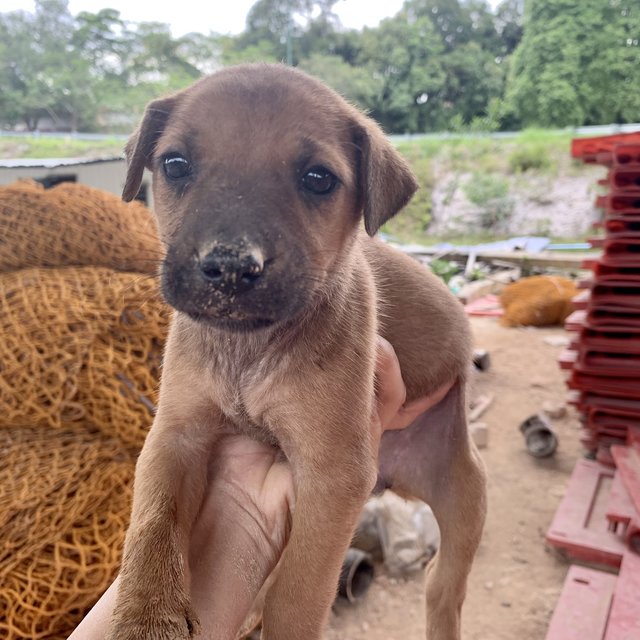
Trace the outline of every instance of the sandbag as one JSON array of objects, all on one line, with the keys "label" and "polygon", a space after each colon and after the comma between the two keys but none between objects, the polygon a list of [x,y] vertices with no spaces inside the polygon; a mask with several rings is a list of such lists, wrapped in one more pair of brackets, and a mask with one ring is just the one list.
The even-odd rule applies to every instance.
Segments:
[{"label": "sandbag", "polygon": [[578,293],[576,285],[569,279],[557,276],[533,276],[518,281],[505,287],[500,297],[500,301],[505,311],[501,319],[502,324],[509,327],[522,326],[546,326],[562,324],[573,310],[572,300]]}]

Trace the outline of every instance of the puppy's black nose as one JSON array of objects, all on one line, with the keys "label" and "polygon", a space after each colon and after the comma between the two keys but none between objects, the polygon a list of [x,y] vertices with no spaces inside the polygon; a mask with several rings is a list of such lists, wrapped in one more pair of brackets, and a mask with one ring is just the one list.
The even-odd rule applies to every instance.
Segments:
[{"label": "puppy's black nose", "polygon": [[250,288],[261,278],[264,268],[264,262],[260,251],[256,249],[238,249],[218,244],[213,250],[200,259],[199,264],[200,271],[211,284],[227,292],[239,292]]}]

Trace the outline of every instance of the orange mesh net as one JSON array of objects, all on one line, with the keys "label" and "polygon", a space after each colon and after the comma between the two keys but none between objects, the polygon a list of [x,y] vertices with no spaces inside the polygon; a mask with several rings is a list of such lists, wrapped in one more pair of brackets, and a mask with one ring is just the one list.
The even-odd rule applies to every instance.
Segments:
[{"label": "orange mesh net", "polygon": [[74,183],[62,183],[46,191],[39,183],[24,180],[0,188],[0,272],[27,267],[61,266],[70,265],[103,266],[122,271],[155,274],[161,254],[161,246],[158,240],[154,221],[147,208],[139,202],[125,203],[113,194]]},{"label": "orange mesh net", "polygon": [[3,545],[0,554],[0,636],[6,640],[21,639],[61,639],[66,637],[113,579],[118,569],[124,533],[128,524],[134,461],[117,440],[102,437],[81,428],[72,432],[30,427],[0,428],[0,448],[3,460],[0,481],[3,491],[0,498],[0,528]]},{"label": "orange mesh net", "polygon": [[521,280],[506,287],[501,295],[500,300],[505,312],[501,320],[502,324],[510,327],[527,325],[536,326],[543,326],[561,324],[573,310],[572,299],[577,293],[577,289],[574,283],[566,278],[554,276],[534,276]]},{"label": "orange mesh net", "polygon": [[80,185],[64,184],[47,191],[28,181],[0,188],[0,434],[0,605],[0,637],[6,640],[46,638],[52,640],[65,638],[115,577],[129,515],[134,459],[152,420],[160,362],[169,316],[153,278],[160,248],[151,214],[141,204],[125,205],[117,197]]},{"label": "orange mesh net", "polygon": [[162,349],[166,332],[168,314],[158,296],[156,282],[144,276],[91,267],[65,267],[57,269],[32,268],[2,274],[0,278],[0,333],[4,336],[0,369],[0,424],[59,427],[91,426],[110,436],[118,437],[126,445],[140,447],[152,417]]}]

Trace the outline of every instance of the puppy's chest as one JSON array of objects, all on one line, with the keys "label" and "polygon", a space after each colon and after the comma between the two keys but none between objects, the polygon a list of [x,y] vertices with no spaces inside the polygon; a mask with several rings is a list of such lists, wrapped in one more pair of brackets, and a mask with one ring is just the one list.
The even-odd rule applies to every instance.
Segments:
[{"label": "puppy's chest", "polygon": [[248,434],[261,439],[269,439],[265,416],[273,399],[278,397],[278,365],[266,356],[251,358],[238,354],[219,353],[209,362],[208,373],[211,395],[215,404],[220,407],[228,420],[231,430]]}]

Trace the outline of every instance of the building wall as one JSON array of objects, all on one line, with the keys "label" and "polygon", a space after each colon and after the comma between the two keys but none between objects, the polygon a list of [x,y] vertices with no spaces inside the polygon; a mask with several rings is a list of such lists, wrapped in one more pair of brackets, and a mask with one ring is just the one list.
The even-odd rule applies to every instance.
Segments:
[{"label": "building wall", "polygon": [[[52,177],[75,176],[75,182],[121,195],[124,186],[126,174],[126,167],[125,160],[90,161],[85,163],[72,163],[59,166],[1,166],[0,160],[0,185],[6,185],[20,179],[30,178],[36,180],[41,180]],[[146,170],[143,180],[143,189],[146,185],[147,204],[152,207],[151,176]]]}]

